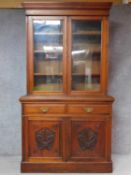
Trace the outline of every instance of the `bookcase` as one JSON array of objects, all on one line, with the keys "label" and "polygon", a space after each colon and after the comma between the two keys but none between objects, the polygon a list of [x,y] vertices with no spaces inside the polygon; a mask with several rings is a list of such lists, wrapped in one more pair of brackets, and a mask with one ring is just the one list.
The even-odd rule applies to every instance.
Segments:
[{"label": "bookcase", "polygon": [[107,58],[108,44],[108,19],[111,3],[103,2],[89,2],[54,1],[50,2],[26,2],[22,4],[26,10],[27,42],[27,95],[21,97],[20,99],[22,106],[22,156],[21,171],[26,172],[112,172],[111,149],[112,108],[114,98],[107,95],[108,69],[108,62]]}]

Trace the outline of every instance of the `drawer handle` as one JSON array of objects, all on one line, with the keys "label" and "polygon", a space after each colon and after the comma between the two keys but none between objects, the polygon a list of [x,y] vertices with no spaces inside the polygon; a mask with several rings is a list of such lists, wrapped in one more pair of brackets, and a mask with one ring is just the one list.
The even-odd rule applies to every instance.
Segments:
[{"label": "drawer handle", "polygon": [[89,107],[87,107],[86,109],[85,107],[85,112],[88,113],[89,113],[93,112],[93,108]]},{"label": "drawer handle", "polygon": [[47,108],[49,107],[43,107],[45,108],[40,108],[42,112],[47,113],[49,109]]}]

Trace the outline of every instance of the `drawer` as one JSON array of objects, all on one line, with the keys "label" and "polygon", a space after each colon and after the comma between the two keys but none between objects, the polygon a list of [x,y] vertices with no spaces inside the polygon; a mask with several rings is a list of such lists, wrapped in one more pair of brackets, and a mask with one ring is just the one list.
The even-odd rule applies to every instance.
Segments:
[{"label": "drawer", "polygon": [[26,114],[56,114],[65,113],[65,105],[63,104],[25,104],[23,109],[23,113]]},{"label": "drawer", "polygon": [[90,113],[94,114],[105,113],[103,114],[107,113],[111,113],[112,108],[111,107],[110,105],[95,105],[81,104],[83,105],[79,104],[75,104],[77,105],[71,104],[69,106],[68,104],[67,111],[68,113],[75,114],[92,114]]}]

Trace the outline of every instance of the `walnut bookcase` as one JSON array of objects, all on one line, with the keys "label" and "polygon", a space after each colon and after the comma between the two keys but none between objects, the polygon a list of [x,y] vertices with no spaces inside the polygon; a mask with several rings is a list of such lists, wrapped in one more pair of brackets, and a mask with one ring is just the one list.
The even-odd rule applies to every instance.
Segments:
[{"label": "walnut bookcase", "polygon": [[108,64],[107,59],[108,33],[108,16],[111,3],[93,2],[78,2],[54,1],[52,2],[25,2],[23,5],[26,10],[27,42],[27,95],[20,98],[22,105],[22,156],[21,171],[24,172],[112,172],[111,149],[112,108],[113,98],[107,95]]}]

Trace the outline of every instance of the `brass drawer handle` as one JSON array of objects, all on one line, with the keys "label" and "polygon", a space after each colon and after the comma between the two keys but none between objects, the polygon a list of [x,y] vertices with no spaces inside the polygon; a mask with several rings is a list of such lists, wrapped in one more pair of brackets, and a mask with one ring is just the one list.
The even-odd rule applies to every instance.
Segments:
[{"label": "brass drawer handle", "polygon": [[84,108],[84,109],[86,113],[90,113],[93,112],[93,108],[89,107],[88,107]]},{"label": "brass drawer handle", "polygon": [[41,108],[40,108],[43,113],[47,113],[49,109],[47,108],[49,107],[43,107]]}]

